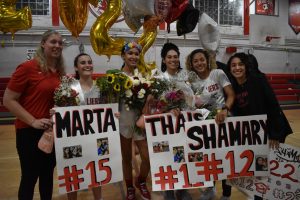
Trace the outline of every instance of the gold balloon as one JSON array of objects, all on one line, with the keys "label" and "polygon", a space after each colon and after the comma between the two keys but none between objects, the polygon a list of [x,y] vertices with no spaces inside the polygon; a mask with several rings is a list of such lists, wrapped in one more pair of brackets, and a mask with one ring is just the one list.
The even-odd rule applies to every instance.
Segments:
[{"label": "gold balloon", "polygon": [[145,63],[144,58],[144,56],[148,49],[151,47],[155,40],[157,35],[157,27],[160,22],[161,18],[157,16],[147,16],[145,19],[143,26],[144,31],[140,38],[136,41],[143,47],[140,55],[140,59],[137,66],[139,71],[140,72],[144,74],[151,74],[151,71],[156,68],[156,66],[155,62],[149,63]]},{"label": "gold balloon", "polygon": [[26,30],[32,27],[32,18],[31,11],[29,7],[25,7],[21,9],[18,11],[16,11],[16,0],[0,0],[0,31],[5,32],[3,33],[11,32],[12,34],[12,39],[14,39],[14,33],[20,30]]},{"label": "gold balloon", "polygon": [[125,43],[124,38],[120,38],[114,39],[108,35],[108,32],[112,25],[116,22],[118,18],[121,13],[122,5],[122,0],[110,0],[107,7],[103,13],[98,17],[96,21],[93,25],[90,31],[90,40],[93,48],[95,52],[99,55],[105,55],[109,57],[109,59],[111,55],[119,55],[123,46]]},{"label": "gold balloon", "polygon": [[95,6],[97,6],[98,2],[99,1],[93,0],[60,0],[59,3],[59,14],[62,21],[66,28],[71,32],[73,36],[77,38],[82,31],[86,25],[88,17],[88,11],[89,13],[88,7],[88,3],[90,3]]}]

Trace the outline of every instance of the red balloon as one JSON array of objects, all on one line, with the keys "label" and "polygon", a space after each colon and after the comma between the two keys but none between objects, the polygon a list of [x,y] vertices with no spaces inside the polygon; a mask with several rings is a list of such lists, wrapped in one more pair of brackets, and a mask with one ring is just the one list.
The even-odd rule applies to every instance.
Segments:
[{"label": "red balloon", "polygon": [[161,21],[165,21],[165,20],[169,14],[170,10],[172,6],[172,1],[170,0],[155,0],[155,15],[159,17],[160,17]]},{"label": "red balloon", "polygon": [[188,6],[189,2],[188,0],[172,0],[172,6],[168,15],[166,19],[165,18],[165,22],[167,22],[169,24],[177,20],[182,13],[186,8]]}]

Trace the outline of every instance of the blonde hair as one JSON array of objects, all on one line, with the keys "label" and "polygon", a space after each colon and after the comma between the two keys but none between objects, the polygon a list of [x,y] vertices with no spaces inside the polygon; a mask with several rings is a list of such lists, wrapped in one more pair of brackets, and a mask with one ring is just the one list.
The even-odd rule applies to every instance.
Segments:
[{"label": "blonde hair", "polygon": [[[38,61],[41,71],[47,73],[49,70],[47,66],[46,59],[44,52],[44,48],[42,46],[43,42],[44,44],[48,38],[52,35],[59,35],[61,34],[57,31],[53,30],[47,30],[42,36],[42,38],[39,46],[36,51],[35,56],[34,58]],[[62,55],[61,54],[57,61],[56,65],[56,69],[57,69],[60,76],[66,75],[65,74],[65,67],[64,60]]]}]

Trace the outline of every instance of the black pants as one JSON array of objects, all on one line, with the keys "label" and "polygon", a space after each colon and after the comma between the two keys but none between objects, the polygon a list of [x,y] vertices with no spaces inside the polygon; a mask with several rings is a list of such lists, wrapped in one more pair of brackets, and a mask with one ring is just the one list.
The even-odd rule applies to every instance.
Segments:
[{"label": "black pants", "polygon": [[254,200],[263,200],[263,198],[258,196],[254,195]]},{"label": "black pants", "polygon": [[38,148],[38,142],[44,131],[31,128],[25,128],[23,129],[17,129],[16,138],[16,142],[17,150],[19,157],[21,169],[21,180],[19,188],[18,196],[19,200],[32,200],[34,192],[35,184],[39,178],[39,184],[40,200],[52,200],[53,184],[53,174],[54,168],[56,164],[55,155],[55,150],[50,154],[45,153]]},{"label": "black pants", "polygon": [[231,186],[226,184],[226,180],[222,180],[222,184],[223,196],[226,197],[230,197],[231,195]]}]

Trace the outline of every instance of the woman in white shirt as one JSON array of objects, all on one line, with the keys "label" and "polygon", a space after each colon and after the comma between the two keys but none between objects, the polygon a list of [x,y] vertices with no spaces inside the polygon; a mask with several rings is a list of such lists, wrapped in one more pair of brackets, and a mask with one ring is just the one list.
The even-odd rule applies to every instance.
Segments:
[{"label": "woman in white shirt", "polygon": [[[216,123],[223,123],[226,118],[229,114],[231,108],[234,102],[235,95],[233,89],[229,80],[225,73],[220,69],[214,69],[214,61],[206,50],[200,49],[196,49],[189,54],[186,65],[188,71],[194,71],[198,76],[192,83],[192,88],[194,91],[197,98],[199,98],[202,104],[198,105],[202,108],[206,108],[211,111],[217,109],[218,111],[215,117]],[[207,189],[201,193],[200,200],[207,200],[215,198],[215,191],[214,187]],[[230,199],[231,191],[231,187],[227,185],[225,179],[222,182],[223,193],[222,200]]]},{"label": "woman in white shirt", "polygon": [[[84,53],[81,53],[75,57],[74,62],[75,73],[76,73],[75,77],[77,80],[71,87],[79,93],[80,105],[86,105],[99,104],[100,102],[100,92],[98,88],[95,84],[92,77],[93,73],[93,63],[91,58],[88,54]],[[95,200],[102,200],[101,187],[95,187],[93,188],[92,189],[93,195]],[[77,198],[77,191],[75,191],[67,194],[68,200],[76,200]]]},{"label": "woman in white shirt", "polygon": [[[186,71],[181,68],[180,63],[179,57],[180,55],[179,49],[175,44],[171,43],[165,43],[161,51],[161,59],[162,57],[161,69],[163,78],[168,80],[178,89],[182,90],[187,98],[188,96],[192,97],[193,96],[193,92],[188,83],[188,76]],[[188,190],[181,189],[183,190],[177,190],[174,192],[173,190],[169,190],[164,192],[164,200],[173,200],[178,199],[191,200],[192,198],[190,194],[189,195]],[[177,111],[173,109],[172,112],[173,112]],[[174,113],[176,114],[174,115],[178,114],[180,113]]]}]

